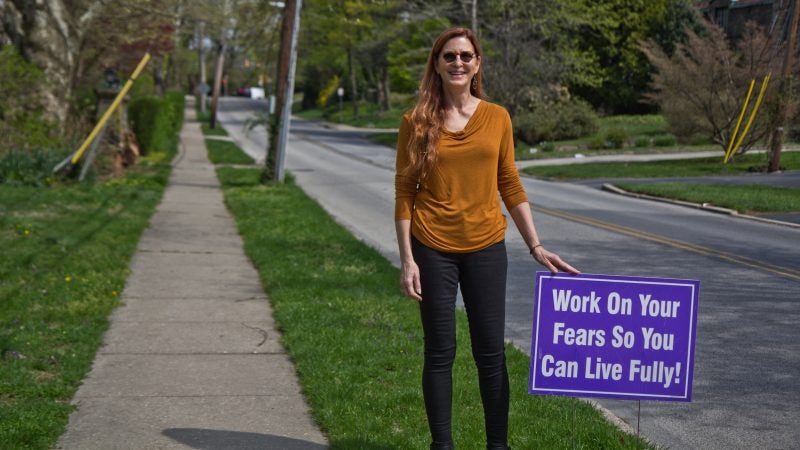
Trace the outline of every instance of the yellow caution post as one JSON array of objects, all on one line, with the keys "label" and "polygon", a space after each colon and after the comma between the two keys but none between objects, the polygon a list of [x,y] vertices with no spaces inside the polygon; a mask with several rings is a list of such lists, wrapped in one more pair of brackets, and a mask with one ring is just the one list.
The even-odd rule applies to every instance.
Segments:
[{"label": "yellow caution post", "polygon": [[[730,157],[738,150],[747,134],[760,106],[762,100],[771,75],[771,71],[763,79],[759,94],[753,109],[748,119],[748,121],[741,135],[733,147],[729,146],[729,150],[727,151],[724,159],[724,163],[727,163]],[[744,113],[743,109],[742,113]]]},{"label": "yellow caution post", "polygon": [[114,112],[130,89],[135,81],[151,58],[150,54],[146,53],[131,76],[127,81],[114,100],[86,139],[76,152],[72,155],[71,162],[74,166],[81,158],[83,154]]},{"label": "yellow caution post", "polygon": [[742,122],[745,113],[749,104],[750,99],[752,94],[755,82],[755,79],[752,79],[749,87],[748,92],[741,110],[737,123],[731,136],[730,137],[730,141],[725,153],[725,160],[727,163],[728,156],[732,148],[737,136],[739,128]]}]

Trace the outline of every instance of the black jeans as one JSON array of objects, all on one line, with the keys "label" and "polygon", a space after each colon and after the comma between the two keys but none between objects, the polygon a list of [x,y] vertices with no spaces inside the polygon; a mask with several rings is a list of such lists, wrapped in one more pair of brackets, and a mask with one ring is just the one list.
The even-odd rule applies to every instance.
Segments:
[{"label": "black jeans", "polygon": [[425,246],[412,237],[413,256],[420,269],[422,296],[420,306],[424,337],[424,364],[422,380],[426,411],[434,446],[452,444],[451,421],[452,399],[452,367],[456,352],[456,336],[455,305],[459,284],[468,317],[473,356],[478,370],[480,391],[483,405],[488,447],[505,448],[507,441],[509,398],[509,384],[504,351],[505,295],[507,271],[507,260],[505,244],[501,242],[476,252],[459,254],[440,252]]}]

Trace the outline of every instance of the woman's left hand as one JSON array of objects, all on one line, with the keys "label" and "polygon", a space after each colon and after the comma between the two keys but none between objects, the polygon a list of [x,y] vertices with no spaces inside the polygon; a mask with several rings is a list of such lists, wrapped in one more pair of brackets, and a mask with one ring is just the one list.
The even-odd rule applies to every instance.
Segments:
[{"label": "woman's left hand", "polygon": [[547,250],[543,246],[539,245],[531,252],[535,260],[548,269],[552,273],[556,273],[562,271],[574,274],[578,274],[581,272],[561,259],[558,255]]}]

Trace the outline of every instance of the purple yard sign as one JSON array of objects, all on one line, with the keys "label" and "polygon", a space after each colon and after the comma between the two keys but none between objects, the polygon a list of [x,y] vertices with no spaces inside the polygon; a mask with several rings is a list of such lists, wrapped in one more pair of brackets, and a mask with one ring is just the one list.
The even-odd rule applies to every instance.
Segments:
[{"label": "purple yard sign", "polygon": [[699,281],[691,280],[631,277],[589,274],[574,275],[537,272],[529,393],[589,397],[606,397],[627,399],[677,401],[691,401],[695,337],[696,333]]}]

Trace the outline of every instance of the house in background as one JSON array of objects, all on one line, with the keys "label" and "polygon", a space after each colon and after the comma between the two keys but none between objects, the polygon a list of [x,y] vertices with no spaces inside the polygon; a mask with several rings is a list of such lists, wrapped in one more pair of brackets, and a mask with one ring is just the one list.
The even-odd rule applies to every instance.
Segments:
[{"label": "house in background", "polygon": [[695,8],[701,12],[705,18],[721,27],[733,42],[737,41],[745,31],[746,22],[754,22],[767,30],[773,30],[776,26],[783,27],[786,20],[780,20],[786,17],[793,2],[789,0],[701,0],[694,2]]}]

